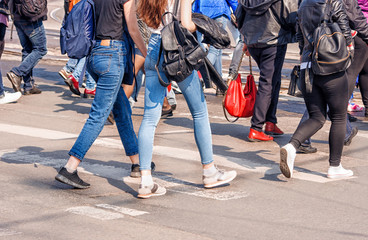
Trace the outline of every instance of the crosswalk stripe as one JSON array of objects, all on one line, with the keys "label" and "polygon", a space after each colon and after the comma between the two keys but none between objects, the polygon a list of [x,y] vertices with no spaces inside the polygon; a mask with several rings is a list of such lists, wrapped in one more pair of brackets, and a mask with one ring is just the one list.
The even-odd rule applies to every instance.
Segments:
[{"label": "crosswalk stripe", "polygon": [[15,231],[8,229],[0,228],[0,237],[3,237],[17,235],[21,234],[23,233]]},{"label": "crosswalk stripe", "polygon": [[[238,158],[218,155],[214,155],[214,159],[217,165],[239,170],[241,170],[269,175],[280,173],[279,167],[277,163],[258,163],[245,158]],[[1,124],[0,122],[0,132],[4,132],[47,139],[60,140],[74,138],[78,135],[63,132],[39,128],[25,127],[17,125]],[[54,162],[53,166],[58,167],[64,165],[66,160],[64,159],[50,159],[46,157],[35,156],[34,154],[18,150],[2,150],[0,153],[4,154],[16,161],[36,162],[45,165],[49,165],[50,162]],[[188,161],[200,162],[200,157],[198,151],[164,146],[154,146],[154,154]],[[105,166],[98,170],[93,165],[85,164],[83,162],[80,167],[86,172],[100,176],[105,176],[116,179],[112,176],[120,176],[119,180],[123,178],[128,181],[132,181],[123,177],[129,175],[129,170],[125,169],[125,170],[118,169],[112,166]],[[297,179],[321,183],[324,183],[332,181],[337,181],[336,179],[332,180],[320,176],[316,174],[308,173],[297,173],[293,177]],[[123,149],[123,147],[120,140],[108,138],[97,138],[94,144],[95,145],[108,148]],[[363,133],[358,133],[359,136],[368,138],[368,135]],[[24,159],[21,155],[25,155],[28,156]],[[164,132],[164,134],[170,134],[170,132]]]},{"label": "crosswalk stripe", "polygon": [[148,214],[148,212],[142,211],[137,210],[128,208],[122,207],[106,204],[97,204],[96,207],[110,210],[127,215],[133,216],[134,217],[146,214]]},{"label": "crosswalk stripe", "polygon": [[98,208],[87,206],[77,206],[79,207],[74,207],[66,209],[66,211],[75,214],[88,216],[90,217],[101,220],[111,220],[124,218],[124,215],[119,213],[108,211]]}]

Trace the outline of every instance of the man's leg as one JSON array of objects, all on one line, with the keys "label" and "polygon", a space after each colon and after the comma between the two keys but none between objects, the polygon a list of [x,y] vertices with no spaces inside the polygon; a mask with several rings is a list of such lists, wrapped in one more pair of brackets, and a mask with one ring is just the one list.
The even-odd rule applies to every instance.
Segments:
[{"label": "man's leg", "polygon": [[[12,70],[15,74],[24,78],[25,86],[25,90],[29,90],[34,86],[31,82],[31,78],[32,70],[47,52],[45,31],[42,20],[38,20],[37,22],[29,23],[31,22],[23,21],[15,22],[17,29],[18,34],[23,48],[22,53],[22,62],[18,67],[14,67]],[[32,49],[30,53],[29,49],[30,45]]]}]

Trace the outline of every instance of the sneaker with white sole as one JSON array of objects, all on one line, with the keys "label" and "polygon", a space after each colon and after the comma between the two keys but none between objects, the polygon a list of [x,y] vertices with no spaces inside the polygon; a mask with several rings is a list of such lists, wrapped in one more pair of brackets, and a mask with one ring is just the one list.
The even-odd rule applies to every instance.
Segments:
[{"label": "sneaker with white sole", "polygon": [[215,173],[209,176],[203,175],[203,178],[204,188],[212,188],[226,184],[230,182],[237,176],[237,172],[233,170],[232,171],[228,171],[220,170],[216,168],[217,170]]},{"label": "sneaker with white sole", "polygon": [[296,150],[294,146],[291,144],[289,143],[280,149],[280,169],[283,175],[288,178],[292,178],[293,173],[294,163],[296,155]]},{"label": "sneaker with white sole", "polygon": [[16,102],[22,95],[21,92],[10,93],[5,91],[3,95],[0,95],[0,104],[4,104]]},{"label": "sneaker with white sole", "polygon": [[344,169],[341,164],[340,165],[336,167],[330,166],[328,170],[327,177],[328,178],[332,179],[347,178],[353,176],[353,171],[351,170]]},{"label": "sneaker with white sole", "polygon": [[153,185],[147,186],[140,185],[138,191],[138,196],[136,197],[146,199],[151,197],[154,196],[161,196],[166,194],[166,189],[163,187],[157,184],[158,183],[153,183]]}]

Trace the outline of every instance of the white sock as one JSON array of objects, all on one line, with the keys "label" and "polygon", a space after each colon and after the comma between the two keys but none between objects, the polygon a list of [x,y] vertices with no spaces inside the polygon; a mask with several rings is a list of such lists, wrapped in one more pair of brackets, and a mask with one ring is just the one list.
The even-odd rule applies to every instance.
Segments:
[{"label": "white sock", "polygon": [[210,176],[216,173],[217,171],[216,167],[215,166],[214,164],[213,166],[207,169],[203,169],[203,175],[206,176]]},{"label": "white sock", "polygon": [[141,176],[141,185],[145,186],[149,186],[154,184],[153,183],[152,175],[145,175],[147,176],[143,175],[145,176]]},{"label": "white sock", "polygon": [[65,168],[69,173],[73,173],[77,170],[75,169],[73,169],[65,166]]}]

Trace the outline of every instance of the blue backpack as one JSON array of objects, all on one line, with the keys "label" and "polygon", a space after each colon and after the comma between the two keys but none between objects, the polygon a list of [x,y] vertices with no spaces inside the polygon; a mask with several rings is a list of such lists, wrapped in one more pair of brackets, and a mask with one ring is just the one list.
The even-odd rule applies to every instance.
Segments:
[{"label": "blue backpack", "polygon": [[69,58],[80,59],[89,55],[93,46],[95,35],[95,11],[94,4],[93,0],[80,0],[72,9],[67,17],[64,21],[60,30],[60,45],[62,54],[67,54]]}]

